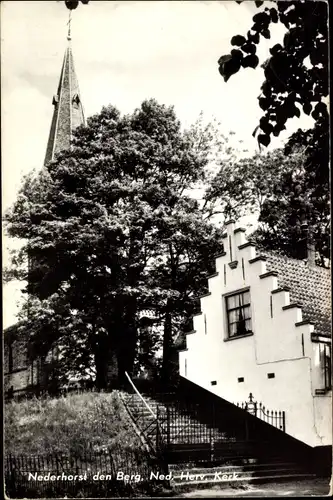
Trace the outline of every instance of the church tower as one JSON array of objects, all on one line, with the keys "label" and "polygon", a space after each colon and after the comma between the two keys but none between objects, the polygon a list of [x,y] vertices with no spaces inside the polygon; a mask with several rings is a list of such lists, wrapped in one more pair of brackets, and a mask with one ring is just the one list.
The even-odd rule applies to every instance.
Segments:
[{"label": "church tower", "polygon": [[[78,81],[75,70],[71,45],[70,16],[67,40],[68,45],[65,51],[57,93],[53,98],[54,109],[44,163],[44,166],[54,159],[57,153],[70,147],[73,130],[80,125],[85,125],[84,113],[79,90]],[[45,367],[47,359],[40,357],[28,362],[27,347],[27,334],[21,334],[19,330],[20,323],[16,323],[5,330],[4,335],[5,367],[5,397],[10,399],[16,394],[22,394],[33,389],[37,391],[43,388],[49,377]],[[28,273],[34,272],[34,258],[28,258]],[[53,351],[48,354],[52,358],[57,354]],[[28,292],[28,306],[30,297]]]},{"label": "church tower", "polygon": [[65,52],[57,93],[53,98],[52,104],[54,105],[54,109],[46,152],[44,163],[45,165],[54,159],[55,155],[61,151],[70,147],[73,130],[80,125],[85,125],[84,113],[79,90],[78,81],[75,70],[71,44],[71,27],[70,29],[71,18],[69,18],[68,41],[68,45]]}]

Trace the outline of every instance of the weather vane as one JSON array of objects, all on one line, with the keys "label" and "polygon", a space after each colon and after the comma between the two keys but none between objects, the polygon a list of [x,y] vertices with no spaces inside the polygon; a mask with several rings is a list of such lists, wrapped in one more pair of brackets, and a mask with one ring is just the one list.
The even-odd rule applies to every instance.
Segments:
[{"label": "weather vane", "polygon": [[71,9],[69,12],[69,19],[67,24],[68,26],[68,31],[67,40],[70,41],[71,39],[71,23],[72,19],[71,14]]}]

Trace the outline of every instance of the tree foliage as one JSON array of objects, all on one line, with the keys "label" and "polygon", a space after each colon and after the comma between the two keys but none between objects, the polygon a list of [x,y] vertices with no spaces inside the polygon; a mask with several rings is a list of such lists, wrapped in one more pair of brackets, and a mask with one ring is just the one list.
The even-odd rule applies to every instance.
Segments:
[{"label": "tree foliage", "polygon": [[293,168],[285,172],[280,179],[276,181],[272,187],[270,195],[265,201],[260,212],[260,225],[256,235],[256,241],[269,249],[278,249],[287,255],[296,258],[303,259],[307,258],[306,249],[311,241],[316,252],[316,261],[318,265],[327,266],[330,259],[330,202],[329,177],[329,149],[327,128],[316,124],[315,128],[305,131],[300,129],[292,135],[284,149],[287,160],[294,156],[298,160]]},{"label": "tree foliage", "polygon": [[243,215],[258,214],[259,226],[252,237],[258,244],[266,249],[277,251],[294,258],[302,259],[306,258],[308,232],[310,228],[314,246],[317,253],[317,264],[326,267],[329,257],[330,216],[328,173],[328,135],[318,123],[313,129],[306,131],[299,130],[290,139],[285,148],[244,158],[232,164],[222,163],[221,168],[206,191],[205,197],[206,203],[212,213],[224,203],[224,211],[231,217],[236,219]]},{"label": "tree foliage", "polygon": [[268,8],[263,1],[254,3],[262,10],[253,16],[253,25],[245,36],[241,35],[236,35],[231,39],[231,43],[234,47],[228,55],[222,56],[219,60],[219,71],[226,82],[242,68],[256,68],[259,64],[259,59],[256,53],[258,44],[264,39],[270,39],[272,23],[282,23],[286,29],[282,44],[276,44],[270,48],[270,58],[263,63],[264,73],[264,81],[261,87],[261,93],[258,98],[259,105],[264,112],[256,131],[259,144],[266,146],[270,143],[271,135],[278,136],[286,127],[286,123],[290,118],[299,117],[302,111],[313,118],[317,122],[325,121],[328,116],[327,107],[323,100],[328,94],[328,6],[327,2],[316,0],[312,1],[301,0],[297,1],[276,1],[274,6]]},{"label": "tree foliage", "polygon": [[[28,241],[17,256],[13,275],[28,281],[27,290],[35,302],[26,323],[34,332],[34,344],[38,352],[48,352],[52,345],[60,345],[65,354],[62,359],[74,361],[81,371],[88,367],[93,355],[97,382],[100,387],[105,386],[111,357],[115,356],[120,380],[126,371],[132,373],[140,342],[153,354],[157,340],[152,341],[150,326],[158,324],[165,330],[162,338],[165,360],[169,355],[176,329],[193,310],[192,295],[202,291],[206,283],[205,273],[220,245],[220,231],[204,220],[198,201],[185,192],[204,178],[208,159],[204,141],[199,156],[196,141],[187,133],[182,133],[173,109],[149,100],[131,115],[122,117],[114,107],[103,108],[101,113],[90,118],[87,126],[77,129],[71,149],[63,152],[38,175],[27,177],[14,207],[7,215],[9,235]],[[26,253],[32,263],[27,271],[21,264]]]}]

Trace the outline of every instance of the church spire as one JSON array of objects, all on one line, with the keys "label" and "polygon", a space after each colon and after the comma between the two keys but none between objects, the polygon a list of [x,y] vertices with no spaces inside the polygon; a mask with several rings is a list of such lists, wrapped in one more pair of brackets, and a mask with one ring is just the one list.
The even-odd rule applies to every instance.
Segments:
[{"label": "church spire", "polygon": [[52,104],[54,105],[54,109],[45,158],[44,165],[53,160],[55,155],[63,149],[69,149],[73,130],[80,125],[85,124],[84,114],[80,96],[77,77],[75,71],[71,45],[71,10],[68,25],[68,36],[67,34],[68,45],[65,52],[57,93],[53,98]]}]

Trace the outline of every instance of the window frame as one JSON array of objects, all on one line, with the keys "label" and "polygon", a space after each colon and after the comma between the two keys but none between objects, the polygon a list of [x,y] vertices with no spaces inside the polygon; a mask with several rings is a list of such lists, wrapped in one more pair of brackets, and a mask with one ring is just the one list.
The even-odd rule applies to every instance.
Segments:
[{"label": "window frame", "polygon": [[[231,340],[248,336],[253,335],[253,317],[251,305],[251,298],[250,287],[244,287],[246,288],[239,289],[223,295],[225,315],[226,332],[227,334],[225,340]],[[251,322],[251,330],[241,334],[231,335],[231,324],[237,323],[239,322],[234,322],[230,323],[229,316],[230,312],[245,308],[249,308],[250,313],[250,317],[248,318]],[[250,297],[248,302],[239,307],[228,308],[228,300],[232,297],[241,295],[249,292]]]}]

